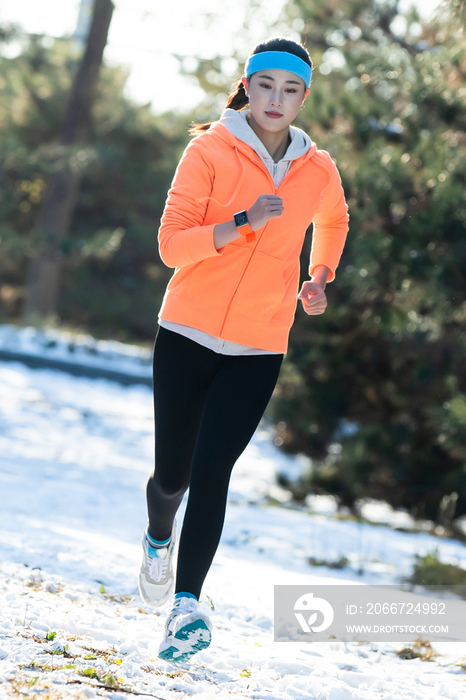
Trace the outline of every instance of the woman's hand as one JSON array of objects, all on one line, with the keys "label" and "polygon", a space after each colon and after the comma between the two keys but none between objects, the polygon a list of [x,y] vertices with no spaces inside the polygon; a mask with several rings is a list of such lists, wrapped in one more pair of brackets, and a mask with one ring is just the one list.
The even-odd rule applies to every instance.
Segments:
[{"label": "woman's hand", "polygon": [[281,196],[264,194],[259,196],[253,206],[247,211],[247,215],[250,228],[254,231],[264,226],[270,219],[280,217],[284,208]]},{"label": "woman's hand", "polygon": [[327,297],[321,285],[316,282],[308,281],[303,283],[301,291],[297,298],[302,300],[304,311],[309,315],[318,315],[324,313],[327,306]]}]

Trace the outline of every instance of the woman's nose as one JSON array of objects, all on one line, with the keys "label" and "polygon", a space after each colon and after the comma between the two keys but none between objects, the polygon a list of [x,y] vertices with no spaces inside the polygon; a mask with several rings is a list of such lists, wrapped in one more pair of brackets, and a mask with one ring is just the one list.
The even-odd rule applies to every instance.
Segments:
[{"label": "woman's nose", "polygon": [[281,106],[281,101],[280,94],[277,90],[277,92],[274,92],[271,97],[271,104],[275,106]]}]

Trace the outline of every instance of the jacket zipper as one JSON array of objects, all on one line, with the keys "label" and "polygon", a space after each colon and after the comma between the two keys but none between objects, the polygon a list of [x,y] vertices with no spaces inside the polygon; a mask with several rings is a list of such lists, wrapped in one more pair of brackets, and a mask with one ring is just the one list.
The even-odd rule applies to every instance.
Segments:
[{"label": "jacket zipper", "polygon": [[[282,181],[278,187],[276,187],[275,182],[270,173],[268,169],[266,169],[262,162],[254,161],[256,165],[258,165],[268,176],[274,188],[276,194],[278,194],[278,191],[282,186],[294,173],[299,171],[299,168],[293,170],[293,171],[290,175],[291,165]],[[278,164],[273,163],[273,173],[275,177],[276,171]]]},{"label": "jacket zipper", "polygon": [[[260,237],[256,242],[246,265],[243,271],[232,295],[227,305],[220,330],[219,335],[221,337],[226,321],[230,309],[234,298],[239,287],[256,248],[259,242]],[[263,167],[262,161],[254,161],[262,170],[266,172],[272,183],[276,194],[278,194],[278,190],[289,177],[290,168],[278,188],[276,187],[275,182],[267,168]],[[273,174],[276,175],[277,164],[273,163]],[[268,224],[268,221],[263,227],[261,238]]]},{"label": "jacket zipper", "polygon": [[[244,268],[226,308],[223,319],[219,334],[221,336],[225,325],[228,314],[237,291],[239,287],[256,248],[258,244],[260,239],[258,239],[255,244],[250,256]],[[267,228],[268,222],[262,227],[263,231]]]}]

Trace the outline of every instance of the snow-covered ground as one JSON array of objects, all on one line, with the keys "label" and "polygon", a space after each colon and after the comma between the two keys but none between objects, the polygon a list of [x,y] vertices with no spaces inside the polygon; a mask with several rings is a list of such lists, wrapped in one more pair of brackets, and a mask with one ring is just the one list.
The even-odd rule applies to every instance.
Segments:
[{"label": "snow-covered ground", "polygon": [[143,377],[151,377],[152,369],[152,363],[151,350],[112,340],[97,340],[88,334],[74,332],[53,328],[41,329],[30,326],[18,327],[12,324],[0,324],[0,351],[7,353],[15,353],[36,358],[45,358],[72,365],[78,363],[89,368],[109,369]]},{"label": "snow-covered ground", "polygon": [[[316,512],[268,505],[267,495],[283,502],[288,495],[274,483],[277,470],[291,471],[293,461],[275,449],[264,423],[233,470],[222,540],[200,597],[214,624],[212,645],[179,667],[156,658],[168,605],[156,611],[141,604],[136,586],[141,553],[140,538],[146,522],[145,485],[153,464],[153,412],[151,390],[140,383],[127,387],[108,380],[75,377],[56,370],[30,369],[21,363],[3,362],[0,371],[0,697],[34,698],[38,700],[107,695],[115,700],[141,695],[156,698],[249,698],[281,700],[398,700],[466,698],[466,643],[432,643],[433,660],[401,659],[396,653],[405,643],[273,642],[273,592],[276,584],[395,583],[411,572],[415,556],[437,549],[441,561],[465,564],[466,547],[457,541],[332,518],[328,499],[310,499]],[[343,570],[309,566],[308,557],[331,560],[347,556],[351,564]],[[133,358],[140,373],[144,352],[114,346],[110,349],[129,366]],[[187,492],[176,518],[181,525],[187,499]]]}]

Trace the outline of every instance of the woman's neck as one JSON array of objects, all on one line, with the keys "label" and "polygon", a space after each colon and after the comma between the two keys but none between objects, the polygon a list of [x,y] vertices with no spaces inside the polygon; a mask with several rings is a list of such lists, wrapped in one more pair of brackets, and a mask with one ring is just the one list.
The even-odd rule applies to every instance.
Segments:
[{"label": "woman's neck", "polygon": [[247,120],[249,125],[261,141],[265,147],[275,163],[283,158],[291,142],[291,138],[289,132],[289,127],[279,132],[271,132],[267,131],[258,125],[251,112],[247,116]]}]

